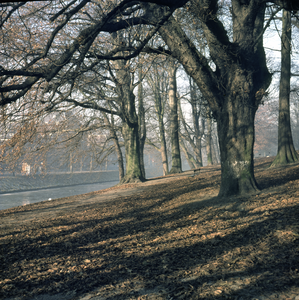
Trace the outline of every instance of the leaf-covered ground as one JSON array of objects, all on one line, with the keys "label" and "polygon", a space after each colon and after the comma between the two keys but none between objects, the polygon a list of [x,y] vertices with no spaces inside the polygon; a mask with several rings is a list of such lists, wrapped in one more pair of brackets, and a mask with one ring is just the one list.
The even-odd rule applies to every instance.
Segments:
[{"label": "leaf-covered ground", "polygon": [[113,188],[106,192],[88,194],[0,211],[1,224],[0,229],[0,299],[15,297],[31,299],[40,294],[67,294],[69,299],[77,299],[89,293],[84,299],[258,299],[299,299],[299,164],[272,169],[268,168],[271,158],[258,160],[255,170],[257,180],[261,188],[261,193],[239,197],[217,198],[220,176],[219,167],[205,167],[193,178],[191,172],[130,186]]}]

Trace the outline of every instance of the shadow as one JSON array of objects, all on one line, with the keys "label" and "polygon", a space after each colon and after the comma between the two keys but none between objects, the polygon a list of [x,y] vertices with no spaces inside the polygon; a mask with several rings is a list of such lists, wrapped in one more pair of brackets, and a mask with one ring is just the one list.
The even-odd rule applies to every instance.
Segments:
[{"label": "shadow", "polygon": [[279,187],[284,185],[291,181],[293,181],[299,179],[299,167],[298,169],[299,164],[297,163],[293,163],[295,164],[292,164],[281,166],[271,168],[271,170],[267,169],[257,169],[255,176],[258,182],[260,189],[263,190],[268,189],[272,187]]},{"label": "shadow", "polygon": [[[95,204],[82,206],[80,210],[66,212],[59,216],[46,218],[7,232],[2,238],[0,263],[1,285],[0,297],[24,295],[31,299],[36,295],[48,293],[53,294],[76,290],[76,296],[95,290],[105,299],[134,299],[150,293],[164,299],[251,299],[258,296],[278,292],[299,286],[299,240],[291,229],[298,226],[299,204],[263,208],[267,200],[267,194],[257,200],[255,196],[222,198],[208,196],[201,201],[197,200],[197,191],[207,191],[215,185],[215,181],[203,177],[198,180],[189,178],[178,180],[175,184],[161,183],[149,188],[144,192],[115,199],[107,205]],[[189,193],[191,198],[180,200],[181,196]],[[9,284],[3,279],[10,279]]]}]

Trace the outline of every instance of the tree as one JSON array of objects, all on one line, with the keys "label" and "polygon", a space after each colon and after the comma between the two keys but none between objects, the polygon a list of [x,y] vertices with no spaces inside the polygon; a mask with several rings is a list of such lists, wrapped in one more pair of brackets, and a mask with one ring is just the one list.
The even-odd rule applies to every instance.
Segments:
[{"label": "tree", "polygon": [[206,143],[207,161],[207,165],[209,166],[214,164],[214,160],[215,160],[212,149],[213,146],[212,141],[212,117],[210,116],[210,112],[208,108],[206,122],[207,122],[207,126]]},{"label": "tree", "polygon": [[138,118],[139,130],[140,152],[139,157],[140,155],[140,162],[143,179],[144,178],[146,177],[145,171],[144,156],[144,150],[146,139],[146,131],[145,110],[144,105],[143,84],[143,78],[144,76],[142,71],[142,67],[139,63],[138,70],[138,83],[139,81],[138,89]]},{"label": "tree", "polygon": [[176,78],[177,66],[173,60],[170,60],[168,68],[169,84],[169,96],[170,118],[170,125],[171,145],[171,149],[172,159],[171,164],[172,164],[171,168],[169,172],[171,174],[177,173],[181,173],[182,169],[180,149],[179,140],[179,129],[178,112],[178,108],[177,87]]},{"label": "tree", "polygon": [[118,164],[119,174],[119,178],[120,182],[124,177],[125,175],[124,170],[124,166],[123,157],[120,145],[118,135],[117,137],[116,129],[114,123],[114,117],[115,116],[111,115],[111,119],[110,121],[108,115],[104,112],[101,113],[103,114],[106,124],[107,125],[108,125],[110,132],[110,136],[114,143],[115,151],[117,155]]},{"label": "tree", "polygon": [[166,139],[165,125],[164,121],[165,115],[165,110],[168,87],[167,80],[167,75],[165,69],[161,65],[164,61],[157,63],[159,62],[154,62],[150,72],[148,73],[147,77],[147,81],[153,94],[154,107],[154,111],[156,115],[158,122],[158,130],[159,142],[160,146],[159,147],[152,142],[150,142],[156,149],[160,151],[162,160],[163,175],[168,174],[168,159]]},{"label": "tree", "polygon": [[[145,173],[142,167],[141,153],[143,156],[143,151],[140,150],[139,120],[136,111],[134,90],[136,86],[142,82],[133,83],[135,67],[131,60],[111,60],[106,63],[109,76],[104,79],[110,81],[114,85],[105,84],[97,80],[88,84],[81,84],[78,89],[90,98],[93,95],[93,99],[78,101],[71,98],[65,98],[64,100],[77,106],[94,109],[116,115],[120,117],[122,121],[122,135],[125,147],[126,167],[126,172],[124,176],[121,180],[121,183],[125,183],[145,180]],[[115,49],[121,44],[125,44],[124,32],[112,33],[111,36]],[[144,121],[143,102],[142,96],[139,92],[139,111],[141,123],[145,131]],[[104,104],[98,104],[94,97],[105,100]],[[109,91],[103,92],[103,86],[107,87]],[[115,55],[121,55],[117,51]],[[144,78],[139,76],[141,81]]]},{"label": "tree", "polygon": [[276,157],[271,166],[275,166],[294,162],[298,160],[298,155],[295,149],[293,142],[291,127],[290,112],[290,90],[291,68],[291,13],[285,10],[283,12],[282,24],[281,45],[281,75],[280,79],[279,102],[279,111],[278,134],[278,149]]},{"label": "tree", "polygon": [[[254,176],[253,167],[254,119],[257,108],[271,80],[271,76],[267,69],[262,38],[265,6],[252,0],[250,6],[238,1],[232,1],[233,40],[231,41],[223,25],[218,18],[218,6],[216,1],[209,1],[206,7],[201,1],[192,1],[190,10],[194,16],[202,21],[203,29],[209,48],[211,57],[215,65],[214,71],[209,65],[207,59],[197,51],[193,43],[188,38],[175,19],[172,17],[158,30],[173,54],[183,65],[186,71],[195,81],[209,104],[213,114],[217,121],[219,141],[221,154],[221,166],[222,170],[220,196],[243,193],[258,190]],[[246,22],[249,17],[252,22]]]},{"label": "tree", "polygon": [[202,151],[202,140],[204,135],[205,125],[203,117],[204,113],[203,114],[203,109],[205,105],[204,100],[201,94],[192,81],[189,77],[190,98],[189,102],[191,106],[192,124],[191,126],[188,125],[183,114],[181,106],[179,110],[180,114],[180,120],[184,131],[181,136],[186,140],[192,149],[194,156],[194,167],[198,168],[203,166]]}]

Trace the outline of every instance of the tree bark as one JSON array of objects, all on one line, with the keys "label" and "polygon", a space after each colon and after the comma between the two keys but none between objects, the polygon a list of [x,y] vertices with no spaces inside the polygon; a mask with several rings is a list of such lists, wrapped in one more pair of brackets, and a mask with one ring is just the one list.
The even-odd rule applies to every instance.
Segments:
[{"label": "tree bark", "polygon": [[163,115],[159,115],[158,118],[159,126],[160,144],[161,144],[160,151],[162,160],[163,174],[164,176],[168,174],[168,161],[167,150],[165,134],[165,129],[163,119]]},{"label": "tree bark", "polygon": [[171,147],[172,161],[172,165],[171,169],[169,173],[171,174],[178,173],[182,173],[181,158],[179,140],[179,133],[178,110],[178,101],[176,93],[177,93],[176,78],[176,72],[177,68],[174,61],[170,61],[169,72],[169,96],[170,116],[171,138]]},{"label": "tree bark", "polygon": [[143,177],[140,165],[140,150],[138,128],[138,122],[134,123],[135,124],[130,124],[124,123],[122,129],[122,133],[124,138],[125,144],[126,167],[126,173],[124,177],[121,181],[120,184],[127,183],[131,183],[143,181],[146,179]]},{"label": "tree bark", "polygon": [[281,45],[281,76],[280,81],[279,104],[278,144],[277,155],[271,166],[281,165],[295,162],[298,160],[298,156],[294,146],[292,135],[290,117],[290,89],[291,67],[291,13],[285,10],[283,12],[282,26]]},{"label": "tree bark", "polygon": [[213,163],[212,143],[212,120],[210,116],[208,115],[206,119],[207,123],[207,127],[206,142],[207,161],[207,163],[208,167],[209,166],[213,165],[214,161]]},{"label": "tree bark", "polygon": [[[204,123],[200,116],[201,111],[200,107],[201,103],[199,103],[200,99],[197,98],[195,94],[195,87],[190,77],[189,81],[190,89],[191,102],[192,112],[192,116],[194,131],[195,139],[195,143],[192,141],[191,145],[193,149],[194,153],[196,157],[196,167],[198,168],[203,166],[202,153],[202,139],[204,132]],[[200,129],[199,122],[201,118],[201,127]]]},{"label": "tree bark", "polygon": [[[138,115],[139,131],[140,151],[140,166],[143,178],[147,177],[146,176],[145,172],[144,157],[144,150],[146,138],[146,131],[145,114],[143,97],[142,72],[142,68],[139,64],[138,73],[138,78],[139,82],[138,89]],[[139,63],[140,65],[140,60]]]},{"label": "tree bark", "polygon": [[165,133],[164,117],[165,109],[165,105],[167,100],[165,96],[167,88],[167,77],[165,73],[164,68],[160,69],[159,68],[158,64],[153,64],[152,70],[153,68],[152,77],[148,73],[147,79],[150,86],[153,91],[155,112],[158,120],[159,136],[160,148],[156,147],[161,154],[163,172],[163,176],[168,175],[168,162],[167,147]]},{"label": "tree bark", "polygon": [[138,117],[136,113],[135,106],[135,96],[130,88],[130,85],[123,83],[121,85],[123,100],[123,121],[122,134],[124,139],[125,145],[126,169],[126,173],[124,177],[121,181],[121,183],[125,183],[136,182],[144,181],[145,179],[142,173],[140,159],[140,149],[139,130]]},{"label": "tree bark", "polygon": [[254,175],[253,156],[254,134],[254,123],[255,109],[248,105],[244,105],[241,101],[236,100],[235,97],[231,97],[227,102],[222,114],[218,114],[217,123],[221,160],[221,184],[219,194],[219,196],[223,196],[239,194],[243,194],[258,190]]},{"label": "tree bark", "polygon": [[212,155],[214,159],[214,163],[217,164],[220,162],[219,146],[218,142],[218,138],[216,136],[215,138],[215,133],[214,136],[212,134]]},{"label": "tree bark", "polygon": [[180,103],[179,104],[179,117],[184,130],[184,135],[181,136],[188,142],[192,149],[194,154],[193,160],[196,168],[202,167],[202,149],[201,145],[202,139],[204,132],[204,122],[200,122],[202,123],[201,129],[198,122],[203,120],[200,117],[200,107],[201,105],[200,100],[195,94],[195,88],[192,82],[191,78],[189,78],[190,92],[190,102],[192,110],[193,131],[188,130],[188,127],[184,117]]}]

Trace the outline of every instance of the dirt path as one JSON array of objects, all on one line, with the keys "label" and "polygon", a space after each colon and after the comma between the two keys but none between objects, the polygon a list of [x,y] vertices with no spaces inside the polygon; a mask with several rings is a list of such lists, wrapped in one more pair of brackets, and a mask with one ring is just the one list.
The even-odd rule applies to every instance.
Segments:
[{"label": "dirt path", "polygon": [[257,180],[262,189],[260,193],[241,197],[217,198],[220,175],[219,168],[203,168],[194,178],[188,173],[148,181],[142,184],[112,188],[101,193],[97,192],[84,195],[29,205],[0,212],[1,224],[0,243],[0,299],[60,300],[161,299],[257,299],[261,300],[270,299],[299,300],[299,164],[271,170],[267,168],[269,160],[260,160],[256,168]]}]

